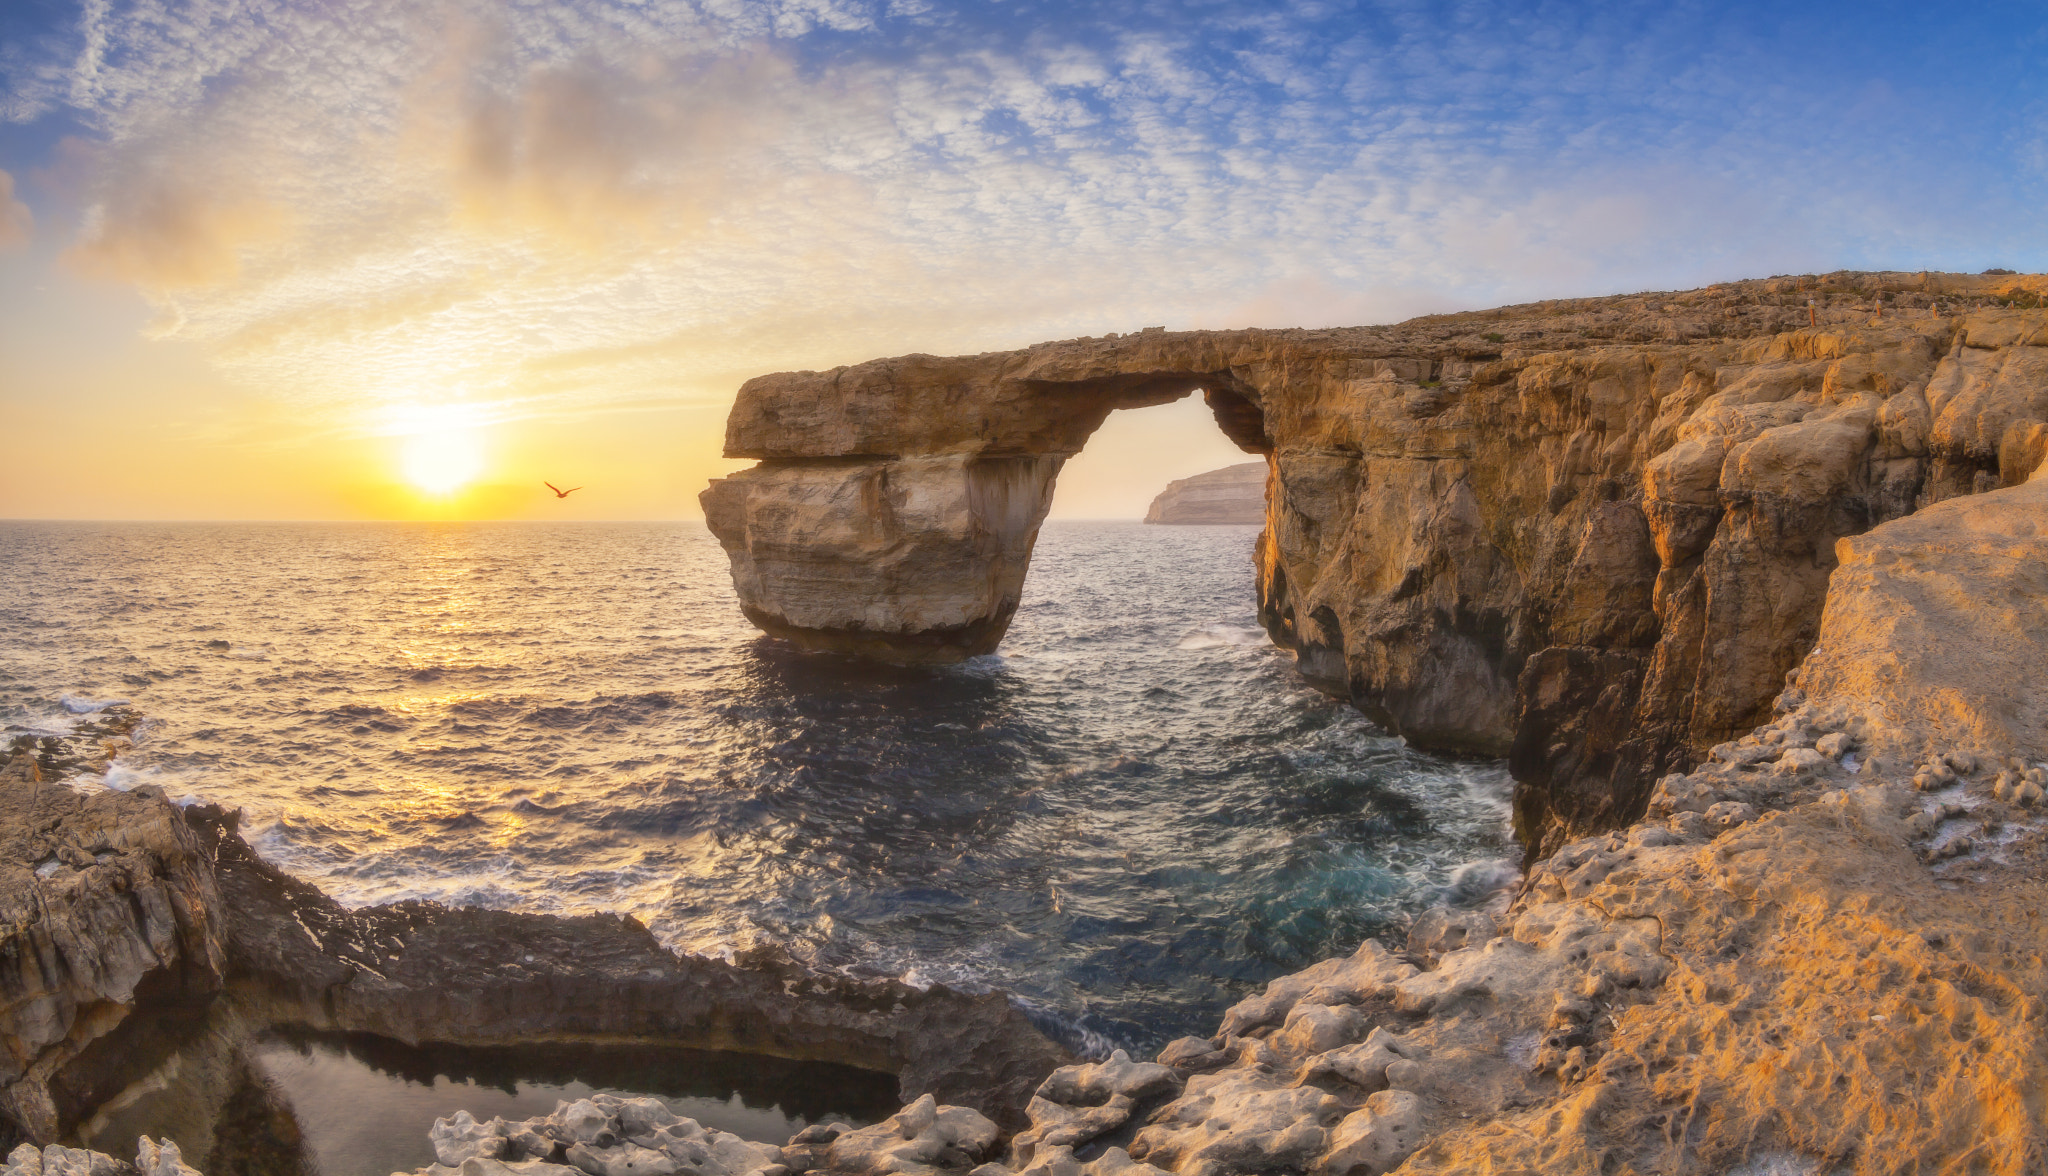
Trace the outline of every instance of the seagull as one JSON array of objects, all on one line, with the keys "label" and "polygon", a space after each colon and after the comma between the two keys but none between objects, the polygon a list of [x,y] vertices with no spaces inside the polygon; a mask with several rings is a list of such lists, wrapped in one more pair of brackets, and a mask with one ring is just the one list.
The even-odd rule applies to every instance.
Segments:
[{"label": "seagull", "polygon": [[552,483],[544,481],[544,485],[554,492],[558,498],[566,498],[572,493],[579,490],[583,487],[575,487],[565,490],[555,487]]}]

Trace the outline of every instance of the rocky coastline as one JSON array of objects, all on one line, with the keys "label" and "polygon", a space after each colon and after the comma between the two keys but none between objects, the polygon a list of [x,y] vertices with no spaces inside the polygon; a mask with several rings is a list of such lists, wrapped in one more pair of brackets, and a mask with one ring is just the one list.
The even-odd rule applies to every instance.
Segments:
[{"label": "rocky coastline", "polygon": [[1251,462],[1231,466],[1171,482],[1150,504],[1144,522],[1151,524],[1177,525],[1260,524],[1264,521],[1267,471],[1264,462]]},{"label": "rocky coastline", "polygon": [[1267,523],[1258,551],[1260,616],[1276,643],[1296,651],[1301,672],[1419,747],[1509,758],[1517,779],[1517,830],[1533,857],[1640,817],[1655,781],[1771,717],[1772,698],[1815,641],[1837,541],[1949,498],[2022,483],[2048,451],[2048,278],[2036,275],[1840,273],[1731,283],[1693,291],[1549,302],[1342,330],[1144,331],[965,357],[901,356],[828,371],[763,375],[742,386],[728,422],[726,456],[759,461],[703,492],[707,522],[726,547],[745,614],[766,631],[809,648],[908,662],[953,661],[994,649],[1019,602],[1026,567],[1059,470],[1111,412],[1203,394],[1227,437],[1268,461]]},{"label": "rocky coastline", "polygon": [[1758,729],[1714,748],[1702,768],[1661,778],[1642,821],[1567,844],[1535,865],[1510,901],[1486,909],[1432,911],[1396,946],[1376,942],[1278,981],[1229,1010],[1212,1037],[1176,1040],[1149,1063],[1118,1056],[1051,1071],[1027,1104],[1028,1127],[1010,1136],[974,1109],[923,1098],[871,1128],[815,1130],[725,1165],[690,1164],[616,1106],[606,1155],[573,1147],[561,1130],[514,1151],[521,1125],[444,1124],[458,1144],[422,1176],[497,1176],[499,1168],[545,1176],[653,1171],[1009,1176],[1238,1176],[1279,1171],[1339,1176],[1403,1173],[2032,1173],[2048,1161],[2048,1121],[2039,1100],[2048,1060],[2038,1021],[2048,998],[2041,911],[2048,910],[2048,707],[2038,691],[2048,649],[2048,469],[2021,486],[1958,499],[1843,542],[1816,645]]},{"label": "rocky coastline", "polygon": [[415,902],[352,911],[263,862],[238,834],[237,814],[202,804],[179,808],[152,787],[87,795],[44,780],[33,750],[22,748],[0,778],[0,1091],[0,1129],[29,1144],[50,1145],[73,1136],[94,1110],[176,1065],[179,1083],[196,1084],[193,1138],[211,1139],[211,1119],[247,1070],[246,1052],[257,1035],[282,1028],[371,1034],[405,1043],[530,1046],[551,1041],[665,1044],[838,1064],[894,1074],[906,1099],[927,1092],[981,1105],[1012,1126],[1045,1071],[1072,1059],[998,993],[973,994],[816,972],[773,952],[727,962],[675,955],[631,918],[537,916]]},{"label": "rocky coastline", "polygon": [[[1347,332],[1149,333],[950,361],[921,357],[750,381],[735,409],[728,449],[763,461],[705,494],[750,616],[813,647],[928,662],[1000,637],[1059,463],[1111,409],[1205,390],[1224,430],[1270,461],[1260,609],[1305,670],[1419,741],[1511,755],[1529,867],[1518,888],[1485,908],[1430,911],[1407,935],[1280,979],[1152,1060],[1077,1060],[1041,1037],[1003,999],[812,975],[788,961],[675,958],[629,919],[560,919],[410,905],[351,912],[260,862],[219,809],[176,809],[156,792],[82,796],[46,782],[25,750],[0,782],[0,954],[0,1116],[22,1140],[7,1173],[183,1171],[150,1140],[135,1163],[49,1149],[165,1052],[192,1009],[231,1009],[223,1056],[264,1025],[357,1030],[404,1040],[656,1039],[893,1069],[906,1106],[879,1124],[808,1129],[780,1146],[724,1138],[650,1100],[586,1100],[519,1123],[452,1115],[435,1129],[436,1176],[800,1173],[1009,1176],[1456,1173],[2027,1173],[2048,1165],[2048,960],[2041,949],[2048,898],[2048,321],[2040,276],[1883,275],[1779,279],[1682,294],[1550,304]],[[921,565],[932,574],[907,597],[892,594]],[[921,412],[942,391],[965,412]]]}]

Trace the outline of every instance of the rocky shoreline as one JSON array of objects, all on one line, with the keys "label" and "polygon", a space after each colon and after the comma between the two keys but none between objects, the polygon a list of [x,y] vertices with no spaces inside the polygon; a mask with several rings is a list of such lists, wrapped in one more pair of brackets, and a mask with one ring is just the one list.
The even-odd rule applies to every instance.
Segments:
[{"label": "rocky shoreline", "polygon": [[[1238,1176],[1279,1171],[1339,1176],[1421,1173],[2034,1172],[2048,1159],[2048,1119],[2040,1102],[2048,1056],[2038,1025],[2048,997],[2042,914],[2048,907],[2048,707],[2039,690],[2048,643],[2048,468],[2023,486],[1949,501],[1844,543],[1816,647],[1777,698],[1774,720],[1713,750],[1702,768],[1660,780],[1643,821],[1566,845],[1538,863],[1503,909],[1430,912],[1397,948],[1375,943],[1275,982],[1230,1010],[1212,1038],[1176,1040],[1151,1063],[1117,1057],[1053,1070],[1027,1104],[1028,1128],[1009,1137],[975,1110],[923,1098],[869,1129],[812,1131],[723,1167],[640,1154],[657,1140],[619,1108],[605,1149],[487,1143],[511,1170],[545,1176],[654,1171],[1010,1176]],[[457,1148],[426,1176],[497,1176]],[[463,1140],[514,1138],[518,1127],[454,1122]]]},{"label": "rocky shoreline", "polygon": [[[152,790],[87,797],[47,783],[24,751],[0,779],[0,1117],[30,1144],[58,1145],[91,1110],[149,1074],[200,1009],[232,1011],[220,1054],[268,1025],[353,1030],[409,1041],[658,1040],[891,1069],[907,1106],[880,1124],[808,1129],[780,1146],[724,1138],[650,1100],[584,1100],[520,1123],[453,1115],[435,1132],[436,1176],[800,1173],[1003,1176],[1456,1173],[2027,1173],[2048,1165],[2048,964],[2041,913],[2048,910],[2048,462],[2048,327],[2039,278],[1841,275],[1738,285],[1643,303],[1603,300],[1429,320],[1367,334],[1260,332],[1084,341],[998,357],[882,362],[992,391],[995,418],[1057,391],[1088,432],[1110,408],[1210,385],[1219,420],[1272,454],[1261,602],[1278,639],[1397,729],[1466,684],[1491,701],[1456,712],[1473,742],[1514,752],[1531,865],[1512,899],[1487,909],[1431,911],[1408,934],[1280,979],[1152,1060],[1077,1061],[1035,1032],[1003,999],[814,975],[786,960],[702,961],[672,956],[631,920],[549,918],[411,904],[351,912],[259,861],[220,809],[178,809]],[[764,465],[707,496],[752,616],[882,649],[901,634],[791,618],[774,593],[872,545],[810,553],[767,528],[768,505],[814,521],[848,507],[847,478],[962,489],[959,543],[921,531],[937,580],[902,615],[945,601],[947,568],[986,577],[1034,534],[1045,452],[819,460],[762,443]],[[944,415],[896,413],[851,369],[750,382],[732,436],[752,438],[778,398],[832,383],[845,440]],[[7,1174],[119,1176],[130,1164],[42,1146],[14,1151]],[[1550,488],[1494,477],[1487,433],[1512,409],[1537,423],[1508,438]],[[1433,348],[1426,371],[1363,354],[1401,331]],[[950,622],[905,636],[922,655],[949,649]],[[146,1140],[136,1168],[180,1176]],[[955,620],[1001,629],[1005,604]],[[1275,400],[1276,370],[1314,395]]]},{"label": "rocky shoreline", "polygon": [[1071,1058],[998,993],[975,994],[819,973],[770,952],[728,963],[674,954],[631,918],[536,916],[414,902],[352,911],[263,862],[237,833],[237,814],[201,804],[179,809],[154,788],[86,795],[42,780],[36,759],[24,748],[0,782],[0,1122],[19,1139],[46,1146],[69,1136],[98,1107],[143,1082],[201,1033],[211,1034],[208,1101],[219,1104],[245,1071],[248,1042],[276,1027],[368,1033],[406,1043],[528,1046],[549,1041],[658,1043],[839,1064],[895,1074],[906,1099],[928,1091],[982,1105],[1013,1126],[1043,1073]]}]

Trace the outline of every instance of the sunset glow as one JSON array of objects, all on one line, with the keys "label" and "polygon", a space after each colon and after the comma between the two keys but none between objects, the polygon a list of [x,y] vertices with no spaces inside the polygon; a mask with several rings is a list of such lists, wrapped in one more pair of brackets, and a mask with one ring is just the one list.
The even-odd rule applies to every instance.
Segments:
[{"label": "sunset glow", "polygon": [[446,496],[476,480],[484,472],[484,450],[476,430],[465,421],[464,413],[443,411],[416,414],[423,419],[402,440],[401,464],[405,479],[413,486],[431,495]]},{"label": "sunset glow", "polygon": [[[724,412],[747,377],[912,352],[967,353],[1146,327],[1318,326],[1391,321],[1419,313],[1836,268],[2048,269],[2037,211],[2048,194],[2036,9],[1904,7],[1880,20],[1847,5],[1232,4],[1175,6],[1001,5],[850,0],[578,0],[513,8],[464,0],[192,4],[50,2],[0,9],[0,384],[17,456],[0,467],[0,513],[36,517],[414,517],[431,498],[437,517],[696,518],[698,490],[736,466],[721,456]],[[1088,454],[1153,488],[1208,461],[1195,424],[1164,438],[1126,427]],[[460,401],[479,415],[470,425],[393,431],[393,414]],[[1131,514],[1144,502],[1092,496],[1063,480],[1056,513]],[[602,469],[603,491],[557,500],[539,483]]]}]

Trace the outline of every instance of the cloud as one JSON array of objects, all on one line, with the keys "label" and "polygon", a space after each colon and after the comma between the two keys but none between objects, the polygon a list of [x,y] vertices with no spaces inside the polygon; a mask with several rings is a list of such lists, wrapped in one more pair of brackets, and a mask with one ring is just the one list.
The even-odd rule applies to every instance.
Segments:
[{"label": "cloud", "polygon": [[158,306],[157,334],[198,343],[241,383],[316,412],[362,415],[390,404],[459,401],[550,420],[638,405],[721,400],[744,375],[909,350],[973,350],[1139,326],[1363,320],[1542,296],[1664,286],[1853,261],[1904,240],[1947,241],[1976,228],[1927,156],[1946,115],[1924,96],[1883,91],[1884,125],[1836,114],[1830,76],[1749,41],[1739,23],[1681,4],[1531,14],[1507,4],[1249,7],[1077,8],[1055,22],[988,6],[797,0],[589,0],[545,6],[355,0],[343,10],[265,0],[186,8],[93,1],[56,67],[25,58],[6,65],[30,110],[66,106],[94,129],[75,265],[134,284]]},{"label": "cloud", "polygon": [[282,239],[289,218],[282,208],[224,185],[210,185],[176,167],[146,164],[119,170],[118,179],[103,178],[107,196],[89,209],[79,240],[65,257],[81,273],[131,283],[160,297],[185,288],[223,285],[240,276],[242,255]]},{"label": "cloud", "polygon": [[33,237],[34,219],[29,206],[15,197],[15,180],[9,172],[0,169],[0,251],[25,245]]}]

